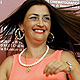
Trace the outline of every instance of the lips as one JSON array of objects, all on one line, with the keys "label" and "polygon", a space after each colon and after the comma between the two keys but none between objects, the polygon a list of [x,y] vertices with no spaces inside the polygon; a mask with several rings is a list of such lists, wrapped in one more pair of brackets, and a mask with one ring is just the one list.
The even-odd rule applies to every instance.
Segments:
[{"label": "lips", "polygon": [[46,31],[43,29],[35,28],[37,29],[33,29],[34,32],[40,34],[42,34]]}]

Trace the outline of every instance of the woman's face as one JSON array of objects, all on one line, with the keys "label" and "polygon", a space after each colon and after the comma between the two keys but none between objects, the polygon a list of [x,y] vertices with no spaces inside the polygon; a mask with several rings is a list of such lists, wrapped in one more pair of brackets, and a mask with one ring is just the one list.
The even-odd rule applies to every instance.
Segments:
[{"label": "woman's face", "polygon": [[44,5],[35,5],[33,6],[28,10],[26,14],[22,25],[23,29],[24,29],[26,42],[32,41],[31,42],[37,41],[35,42],[41,42],[45,41],[45,43],[49,34],[51,24],[51,20],[50,15],[48,8]]}]

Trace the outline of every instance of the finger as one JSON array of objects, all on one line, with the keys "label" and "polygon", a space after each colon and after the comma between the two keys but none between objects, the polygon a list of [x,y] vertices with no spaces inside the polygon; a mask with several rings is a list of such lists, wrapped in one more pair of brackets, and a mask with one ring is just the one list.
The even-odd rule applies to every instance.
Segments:
[{"label": "finger", "polygon": [[46,76],[49,76],[50,72],[50,69],[48,69],[46,73]]},{"label": "finger", "polygon": [[50,69],[51,71],[52,67],[52,66],[55,62],[55,60],[53,61],[48,64],[47,65],[44,70],[44,73],[46,73],[50,70],[47,69]]},{"label": "finger", "polygon": [[59,61],[57,61],[53,64],[55,65],[52,65],[51,75],[52,74],[54,74],[56,70],[57,70],[61,71],[59,69],[62,65],[63,67],[63,62]]},{"label": "finger", "polygon": [[[62,66],[62,62],[60,61],[54,60],[56,61],[53,61],[49,64],[48,64],[46,68],[45,73],[49,75],[50,73],[51,75],[55,73],[56,70],[61,66]],[[48,71],[48,69],[49,69],[49,70]]]},{"label": "finger", "polygon": [[60,72],[64,72],[67,73],[69,69],[69,66],[65,63],[67,62],[63,63],[63,65],[58,68],[55,72],[56,73]]},{"label": "finger", "polygon": [[62,67],[64,66],[60,67],[54,72],[55,74],[62,71],[63,69],[64,71],[64,67]]}]

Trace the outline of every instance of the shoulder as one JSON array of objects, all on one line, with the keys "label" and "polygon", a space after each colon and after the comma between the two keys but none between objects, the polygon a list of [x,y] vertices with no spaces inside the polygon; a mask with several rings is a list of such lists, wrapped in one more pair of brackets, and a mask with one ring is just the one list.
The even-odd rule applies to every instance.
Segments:
[{"label": "shoulder", "polygon": [[10,56],[6,58],[1,65],[0,68],[5,68],[6,69],[10,67],[10,65],[12,65],[13,60],[13,56]]},{"label": "shoulder", "polygon": [[69,51],[63,51],[62,54],[62,59],[71,58],[75,58],[73,54],[73,52]]},{"label": "shoulder", "polygon": [[62,54],[62,60],[72,59],[76,59],[75,58],[72,52],[70,51],[63,51]]},{"label": "shoulder", "polygon": [[8,64],[7,65],[11,63],[12,63],[13,59],[13,56],[10,56],[8,57],[4,60],[2,64],[6,64],[4,65]]},{"label": "shoulder", "polygon": [[62,58],[61,56],[62,60],[63,61],[67,62],[68,61],[72,63],[74,65],[78,65],[79,64],[74,55],[73,52],[69,51],[63,51],[62,54]]},{"label": "shoulder", "polygon": [[[6,80],[6,79],[8,75],[9,71],[11,71],[13,60],[13,56],[10,56],[6,58],[0,66],[0,77],[2,80]],[[7,75],[7,76],[6,77],[6,75]]]}]

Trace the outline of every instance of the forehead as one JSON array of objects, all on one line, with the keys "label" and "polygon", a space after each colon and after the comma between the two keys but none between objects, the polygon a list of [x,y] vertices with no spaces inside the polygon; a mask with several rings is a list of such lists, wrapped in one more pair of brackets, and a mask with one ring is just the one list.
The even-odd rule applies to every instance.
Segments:
[{"label": "forehead", "polygon": [[50,14],[50,13],[46,5],[32,5],[34,6],[30,7],[26,14],[27,15],[36,13],[37,14]]}]

